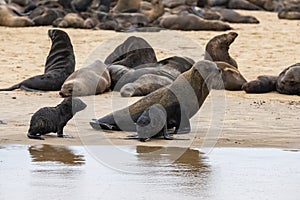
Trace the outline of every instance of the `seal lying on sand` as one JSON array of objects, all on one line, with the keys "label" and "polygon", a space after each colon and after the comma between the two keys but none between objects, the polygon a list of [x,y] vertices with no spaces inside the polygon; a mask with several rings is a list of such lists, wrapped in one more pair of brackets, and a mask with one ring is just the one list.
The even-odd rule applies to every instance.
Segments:
[{"label": "seal lying on sand", "polygon": [[34,24],[34,22],[26,16],[20,16],[16,15],[14,11],[7,5],[0,5],[0,26],[16,27],[20,27],[33,26]]},{"label": "seal lying on sand", "polygon": [[276,90],[280,93],[285,94],[296,95],[300,95],[300,63],[296,63],[296,64],[290,66],[281,72],[278,77],[276,85]]},{"label": "seal lying on sand", "polygon": [[[114,79],[113,82],[117,84],[112,89],[116,91],[119,91],[125,84],[130,83],[131,83],[137,80],[142,76],[148,74],[152,74],[161,76],[166,77],[172,80],[174,80],[182,73],[190,69],[194,63],[192,59],[185,57],[173,56],[160,61],[156,64],[151,64],[139,66],[137,68],[129,70],[125,73],[117,80]],[[110,65],[109,70],[112,78],[113,77],[118,77],[113,73],[118,73],[127,71],[124,68],[122,71],[118,71],[112,70]],[[144,93],[144,95],[145,95],[149,93]],[[155,84],[153,79],[152,82]]]},{"label": "seal lying on sand", "polygon": [[[151,93],[130,106],[107,115],[98,119],[93,119],[89,124],[95,129],[115,130],[134,131],[138,131],[139,139],[144,140],[158,134],[163,135],[167,139],[171,139],[165,129],[170,129],[175,127],[174,133],[186,133],[190,132],[190,125],[189,120],[200,108],[208,95],[214,81],[221,81],[221,71],[216,64],[210,61],[203,60],[195,63],[191,69],[182,74],[170,85],[159,89]],[[150,126],[151,128],[152,120],[165,121],[165,124],[158,124],[164,127],[157,132],[155,127],[152,128],[155,132],[148,132],[147,136],[142,134],[143,130],[143,127]],[[160,120],[164,115],[160,115],[160,113],[165,112],[165,120]],[[141,126],[137,128],[138,125],[134,124],[139,120]],[[154,115],[151,114],[151,109],[154,105]],[[148,120],[149,124],[143,124]],[[156,122],[152,124],[156,127]]]},{"label": "seal lying on sand", "polygon": [[14,90],[19,88],[24,90],[31,91],[59,91],[62,85],[66,79],[70,74],[74,72],[75,64],[75,59],[72,45],[69,37],[65,31],[54,29],[48,30],[48,34],[52,41],[52,45],[48,56],[46,61],[44,73],[43,75],[38,75],[27,79],[19,83],[8,88],[0,89],[0,91],[9,91]]},{"label": "seal lying on sand", "polygon": [[242,90],[242,85],[247,82],[246,80],[239,71],[238,69],[237,69],[233,66],[227,63],[223,62],[216,62],[217,66],[222,70],[222,79],[224,84],[224,88],[227,90]]},{"label": "seal lying on sand", "polygon": [[236,62],[229,54],[228,49],[229,51],[229,46],[233,43],[235,39],[238,35],[236,32],[229,32],[228,34],[224,34],[218,35],[214,37],[207,43],[206,47],[205,51],[206,50],[204,59],[210,60],[213,61],[222,61],[227,63],[237,68],[238,68],[238,66]]},{"label": "seal lying on sand", "polygon": [[128,67],[133,68],[142,64],[151,63],[156,63],[157,61],[156,56],[154,50],[147,41],[146,42],[143,38],[132,36],[130,36],[121,44],[108,56],[104,62],[107,65],[113,64],[116,65],[122,65]]},{"label": "seal lying on sand", "polygon": [[140,6],[141,0],[118,0],[116,6],[115,4],[115,8],[114,6],[112,10],[113,13],[126,12],[137,12],[139,10]]},{"label": "seal lying on sand", "polygon": [[60,91],[59,93],[62,97],[77,96],[83,96],[100,94],[108,90],[109,90],[111,82],[110,76],[105,64],[98,60],[95,61],[95,62],[88,66],[80,69],[71,74],[66,80],[62,86]]},{"label": "seal lying on sand", "polygon": [[257,77],[257,80],[250,81],[246,83],[243,84],[242,88],[245,92],[250,93],[265,93],[273,91],[277,90],[276,89],[276,84],[278,77],[279,76],[269,76],[263,75]]},{"label": "seal lying on sand", "polygon": [[43,139],[42,135],[44,135],[52,132],[57,134],[58,137],[64,137],[63,132],[63,128],[72,117],[78,112],[86,108],[86,104],[79,99],[70,97],[63,100],[60,104],[55,107],[45,107],[38,110],[32,117],[30,123],[30,127],[28,131],[27,136],[32,139]]},{"label": "seal lying on sand", "polygon": [[175,15],[171,15],[163,16],[161,20],[160,21],[160,27],[168,29],[177,30],[191,31],[194,30],[205,30],[220,31],[224,31],[232,29],[229,25],[222,22],[210,20],[205,20],[193,14],[189,14],[183,13],[185,14]]}]

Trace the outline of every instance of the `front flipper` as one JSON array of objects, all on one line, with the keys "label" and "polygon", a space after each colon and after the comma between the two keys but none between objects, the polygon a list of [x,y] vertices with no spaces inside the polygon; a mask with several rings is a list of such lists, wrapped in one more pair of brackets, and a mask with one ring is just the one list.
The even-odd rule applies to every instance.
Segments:
[{"label": "front flipper", "polygon": [[90,122],[90,124],[92,127],[93,128],[96,130],[115,130],[120,131],[120,128],[116,125],[105,123],[104,122],[100,122],[96,119],[92,119]]},{"label": "front flipper", "polygon": [[180,124],[177,125],[173,134],[186,134],[190,132],[191,130],[189,118],[188,118],[186,113],[184,112],[182,112]]},{"label": "front flipper", "polygon": [[32,134],[29,132],[28,134],[27,132],[27,137],[31,139],[33,139],[44,140],[44,139],[41,134]]}]

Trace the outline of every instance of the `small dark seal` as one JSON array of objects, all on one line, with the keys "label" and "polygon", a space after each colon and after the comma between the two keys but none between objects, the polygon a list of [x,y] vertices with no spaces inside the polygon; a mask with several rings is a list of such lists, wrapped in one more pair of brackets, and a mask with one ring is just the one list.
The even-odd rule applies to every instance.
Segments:
[{"label": "small dark seal", "polygon": [[69,98],[64,99],[60,104],[55,107],[45,107],[38,110],[32,117],[30,123],[30,127],[27,134],[28,138],[34,139],[38,139],[43,140],[42,134],[43,135],[53,132],[53,133],[57,133],[57,137],[64,137],[63,133],[63,129],[69,120],[78,112],[86,108],[87,105],[78,98],[67,97]]},{"label": "small dark seal", "polygon": [[262,76],[258,76],[256,80],[250,81],[243,84],[242,89],[247,93],[265,93],[273,91],[277,90],[276,89],[276,84],[278,77],[279,76],[274,76],[260,75]]},{"label": "small dark seal", "polygon": [[52,45],[48,56],[45,65],[44,74],[31,77],[19,83],[8,88],[0,89],[0,91],[11,91],[19,88],[24,90],[31,91],[59,91],[64,82],[70,74],[74,73],[75,63],[75,58],[72,45],[69,37],[67,33],[61,30],[55,29],[51,29],[47,32],[52,41]]},{"label": "small dark seal", "polygon": [[229,47],[234,41],[238,35],[236,32],[229,32],[228,34],[224,34],[218,35],[214,37],[207,43],[206,47],[205,58],[206,60],[217,61],[222,61],[227,63],[237,68],[238,68],[237,62],[230,56],[228,51],[229,49]]}]

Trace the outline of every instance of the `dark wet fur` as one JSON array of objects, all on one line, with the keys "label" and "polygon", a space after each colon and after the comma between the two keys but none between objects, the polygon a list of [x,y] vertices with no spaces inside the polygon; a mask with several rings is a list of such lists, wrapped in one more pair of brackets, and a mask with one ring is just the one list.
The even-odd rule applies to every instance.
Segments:
[{"label": "dark wet fur", "polygon": [[69,97],[69,98],[64,99],[60,104],[55,107],[45,107],[38,110],[32,117],[30,123],[30,127],[27,134],[28,138],[35,139],[43,139],[41,136],[52,132],[57,134],[58,137],[63,137],[63,129],[64,127],[67,123],[75,114],[76,113],[86,108],[86,104],[81,101],[80,99],[76,98]]}]

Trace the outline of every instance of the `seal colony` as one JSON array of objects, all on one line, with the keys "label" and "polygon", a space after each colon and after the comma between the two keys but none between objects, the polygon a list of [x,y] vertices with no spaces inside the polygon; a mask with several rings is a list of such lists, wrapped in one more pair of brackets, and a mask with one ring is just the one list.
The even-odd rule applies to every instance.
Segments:
[{"label": "seal colony", "polygon": [[[191,69],[182,74],[169,86],[161,88],[153,92],[126,108],[114,112],[98,119],[91,120],[90,124],[94,129],[115,130],[138,131],[138,138],[143,141],[157,135],[163,135],[165,139],[172,139],[168,134],[167,129],[175,128],[174,133],[186,133],[190,132],[190,126],[189,119],[198,111],[208,95],[214,81],[221,81],[221,71],[216,64],[210,61],[200,61],[195,63]],[[149,134],[145,135],[144,129],[147,125],[147,131]],[[153,123],[152,121],[158,121],[159,125],[157,128],[157,123]],[[161,116],[160,113],[166,113]]]},{"label": "seal colony", "polygon": [[85,109],[86,105],[82,100],[73,97],[101,94],[110,90],[120,91],[121,96],[127,97],[140,95],[144,97],[127,107],[91,121],[90,125],[96,130],[136,131],[138,135],[130,138],[146,141],[151,138],[163,136],[167,141],[174,138],[169,134],[187,133],[191,131],[189,120],[198,112],[209,93],[211,89],[244,90],[249,93],[261,93],[275,90],[282,94],[295,95],[300,95],[300,64],[296,63],[286,68],[277,76],[259,76],[256,80],[248,82],[239,71],[237,61],[229,53],[229,47],[239,35],[235,32],[230,32],[212,37],[206,45],[205,59],[197,62],[185,56],[172,56],[158,61],[154,50],[148,42],[142,38],[133,36],[129,37],[107,56],[104,63],[96,59],[89,65],[74,72],[75,64],[75,58],[71,41],[66,32],[56,29],[49,29],[48,34],[52,41],[52,45],[46,61],[44,74],[27,79],[9,88],[5,88],[0,91],[8,91],[16,89],[21,89],[29,91],[58,91],[62,97],[68,97],[55,107],[43,107],[32,116],[27,136],[33,139],[43,139],[42,135],[53,132],[57,133],[58,137],[64,137],[63,128],[75,113]]}]

